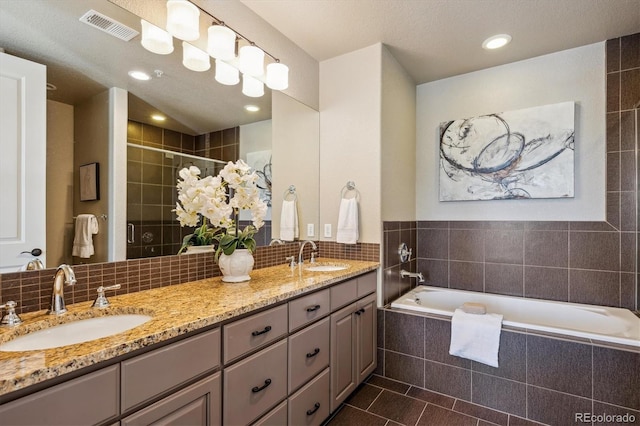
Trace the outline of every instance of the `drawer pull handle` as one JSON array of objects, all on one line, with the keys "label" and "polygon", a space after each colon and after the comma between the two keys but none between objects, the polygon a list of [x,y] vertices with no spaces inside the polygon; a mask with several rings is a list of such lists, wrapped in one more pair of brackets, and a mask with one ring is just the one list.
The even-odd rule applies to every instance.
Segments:
[{"label": "drawer pull handle", "polygon": [[315,306],[307,307],[306,310],[308,312],[313,312],[319,309],[320,309],[321,306],[319,305],[313,305]]},{"label": "drawer pull handle", "polygon": [[314,408],[312,409],[307,410],[306,414],[309,416],[314,414],[320,407],[320,403],[318,402],[317,401],[314,405]]},{"label": "drawer pull handle", "polygon": [[269,332],[272,328],[271,326],[266,326],[263,330],[259,331],[254,331],[252,332],[252,336],[258,336],[265,333]]},{"label": "drawer pull handle", "polygon": [[365,312],[365,309],[363,308],[360,309],[355,312],[356,315],[360,315]]},{"label": "drawer pull handle", "polygon": [[256,386],[252,388],[252,392],[255,393],[259,392],[263,390],[268,387],[271,383],[272,382],[271,379],[266,379],[263,386]]},{"label": "drawer pull handle", "polygon": [[307,358],[311,358],[315,356],[320,352],[320,348],[315,348],[313,352],[307,353],[306,356]]}]

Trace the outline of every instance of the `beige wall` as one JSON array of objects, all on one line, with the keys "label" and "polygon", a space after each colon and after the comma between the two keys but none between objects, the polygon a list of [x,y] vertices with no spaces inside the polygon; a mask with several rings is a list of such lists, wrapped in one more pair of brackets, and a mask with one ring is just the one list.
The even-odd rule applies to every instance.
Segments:
[{"label": "beige wall", "polygon": [[[321,62],[320,67],[320,230],[320,241],[335,241],[336,228],[342,189],[348,181],[354,181],[360,194],[360,235],[359,242],[374,243],[381,243],[381,127],[380,123],[381,109],[381,67],[382,45],[378,44]],[[332,232],[330,239],[325,237],[323,232],[324,224],[331,224]]]},{"label": "beige wall", "polygon": [[[81,214],[94,214],[98,217],[109,212],[109,189],[108,184],[109,162],[109,139],[110,135],[109,128],[110,117],[109,108],[109,92],[105,91],[75,106],[74,129],[75,140],[74,159],[74,183],[79,182],[79,166],[95,162],[99,163],[100,173],[99,183],[100,187],[100,201],[80,201],[79,192],[79,185],[74,185],[74,216]],[[104,262],[108,260],[108,235],[106,222],[99,219],[100,232],[93,239],[95,255],[88,259],[74,258],[74,263],[87,263]]]},{"label": "beige wall", "polygon": [[47,105],[47,159],[46,182],[46,207],[47,267],[52,268],[64,263],[70,263],[72,259],[71,255],[73,236],[73,206],[74,176],[73,157],[74,139],[73,135],[74,119],[74,108],[70,105],[48,100]]},{"label": "beige wall", "polygon": [[[418,220],[520,220],[601,221],[605,219],[605,106],[605,94],[604,42],[581,47],[424,84],[417,87],[417,140],[416,161],[418,168],[416,192]],[[575,100],[575,198],[468,202],[439,202],[439,172],[438,127],[440,122],[485,114],[557,103]]]},{"label": "beige wall", "polygon": [[[320,127],[319,112],[275,90],[272,94],[273,139],[272,143],[273,163],[272,234],[273,238],[279,238],[280,232],[280,219],[282,203],[285,191],[293,184],[296,189],[300,239],[318,239],[320,174],[319,167],[319,137]],[[314,237],[307,234],[307,224],[314,224]]]},{"label": "beige wall", "polygon": [[382,221],[408,221],[415,220],[415,200],[416,162],[415,158],[416,142],[416,84],[387,49],[383,45],[382,52],[382,70],[381,157]]}]

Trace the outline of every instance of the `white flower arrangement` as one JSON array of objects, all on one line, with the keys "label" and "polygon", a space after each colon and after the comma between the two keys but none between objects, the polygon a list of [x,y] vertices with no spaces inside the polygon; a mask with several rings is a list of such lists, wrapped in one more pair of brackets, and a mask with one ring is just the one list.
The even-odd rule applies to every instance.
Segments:
[{"label": "white flower arrangement", "polygon": [[[217,176],[200,177],[201,170],[194,166],[180,170],[178,182],[178,200],[175,211],[181,226],[201,226],[194,233],[185,237],[180,253],[189,245],[211,244],[215,239],[220,243],[216,251],[216,261],[221,251],[229,256],[236,248],[245,248],[253,252],[256,244],[253,236],[264,224],[264,218],[267,212],[267,204],[259,198],[259,189],[256,183],[259,176],[243,161],[239,160],[235,163],[229,162]],[[240,210],[251,210],[252,224],[239,231],[237,219]],[[207,218],[214,229],[209,228],[206,222]]]}]

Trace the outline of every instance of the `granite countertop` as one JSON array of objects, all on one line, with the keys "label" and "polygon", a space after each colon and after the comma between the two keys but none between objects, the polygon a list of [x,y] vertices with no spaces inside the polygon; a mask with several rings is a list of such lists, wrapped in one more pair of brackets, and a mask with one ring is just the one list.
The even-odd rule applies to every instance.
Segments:
[{"label": "granite countertop", "polygon": [[331,272],[310,272],[284,265],[254,270],[251,274],[252,279],[244,283],[225,283],[217,277],[133,293],[109,297],[110,307],[103,309],[92,309],[91,301],[67,305],[68,312],[60,316],[48,316],[44,310],[20,315],[24,323],[14,328],[0,327],[0,344],[15,337],[53,325],[97,316],[130,313],[152,315],[151,320],[135,328],[119,334],[83,343],[51,349],[17,352],[0,352],[0,396],[8,393],[149,346],[241,315],[350,278],[377,269],[380,264],[376,262],[324,259],[318,261],[350,264],[349,269]]}]

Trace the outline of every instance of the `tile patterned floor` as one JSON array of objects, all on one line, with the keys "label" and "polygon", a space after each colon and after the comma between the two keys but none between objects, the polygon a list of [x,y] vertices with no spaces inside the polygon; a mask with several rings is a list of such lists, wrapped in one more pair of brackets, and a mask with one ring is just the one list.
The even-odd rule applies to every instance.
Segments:
[{"label": "tile patterned floor", "polygon": [[460,400],[376,375],[371,375],[345,402],[332,418],[324,426],[392,426],[396,425],[419,426],[488,426],[492,425],[511,426],[532,426],[540,424],[534,422]]}]

